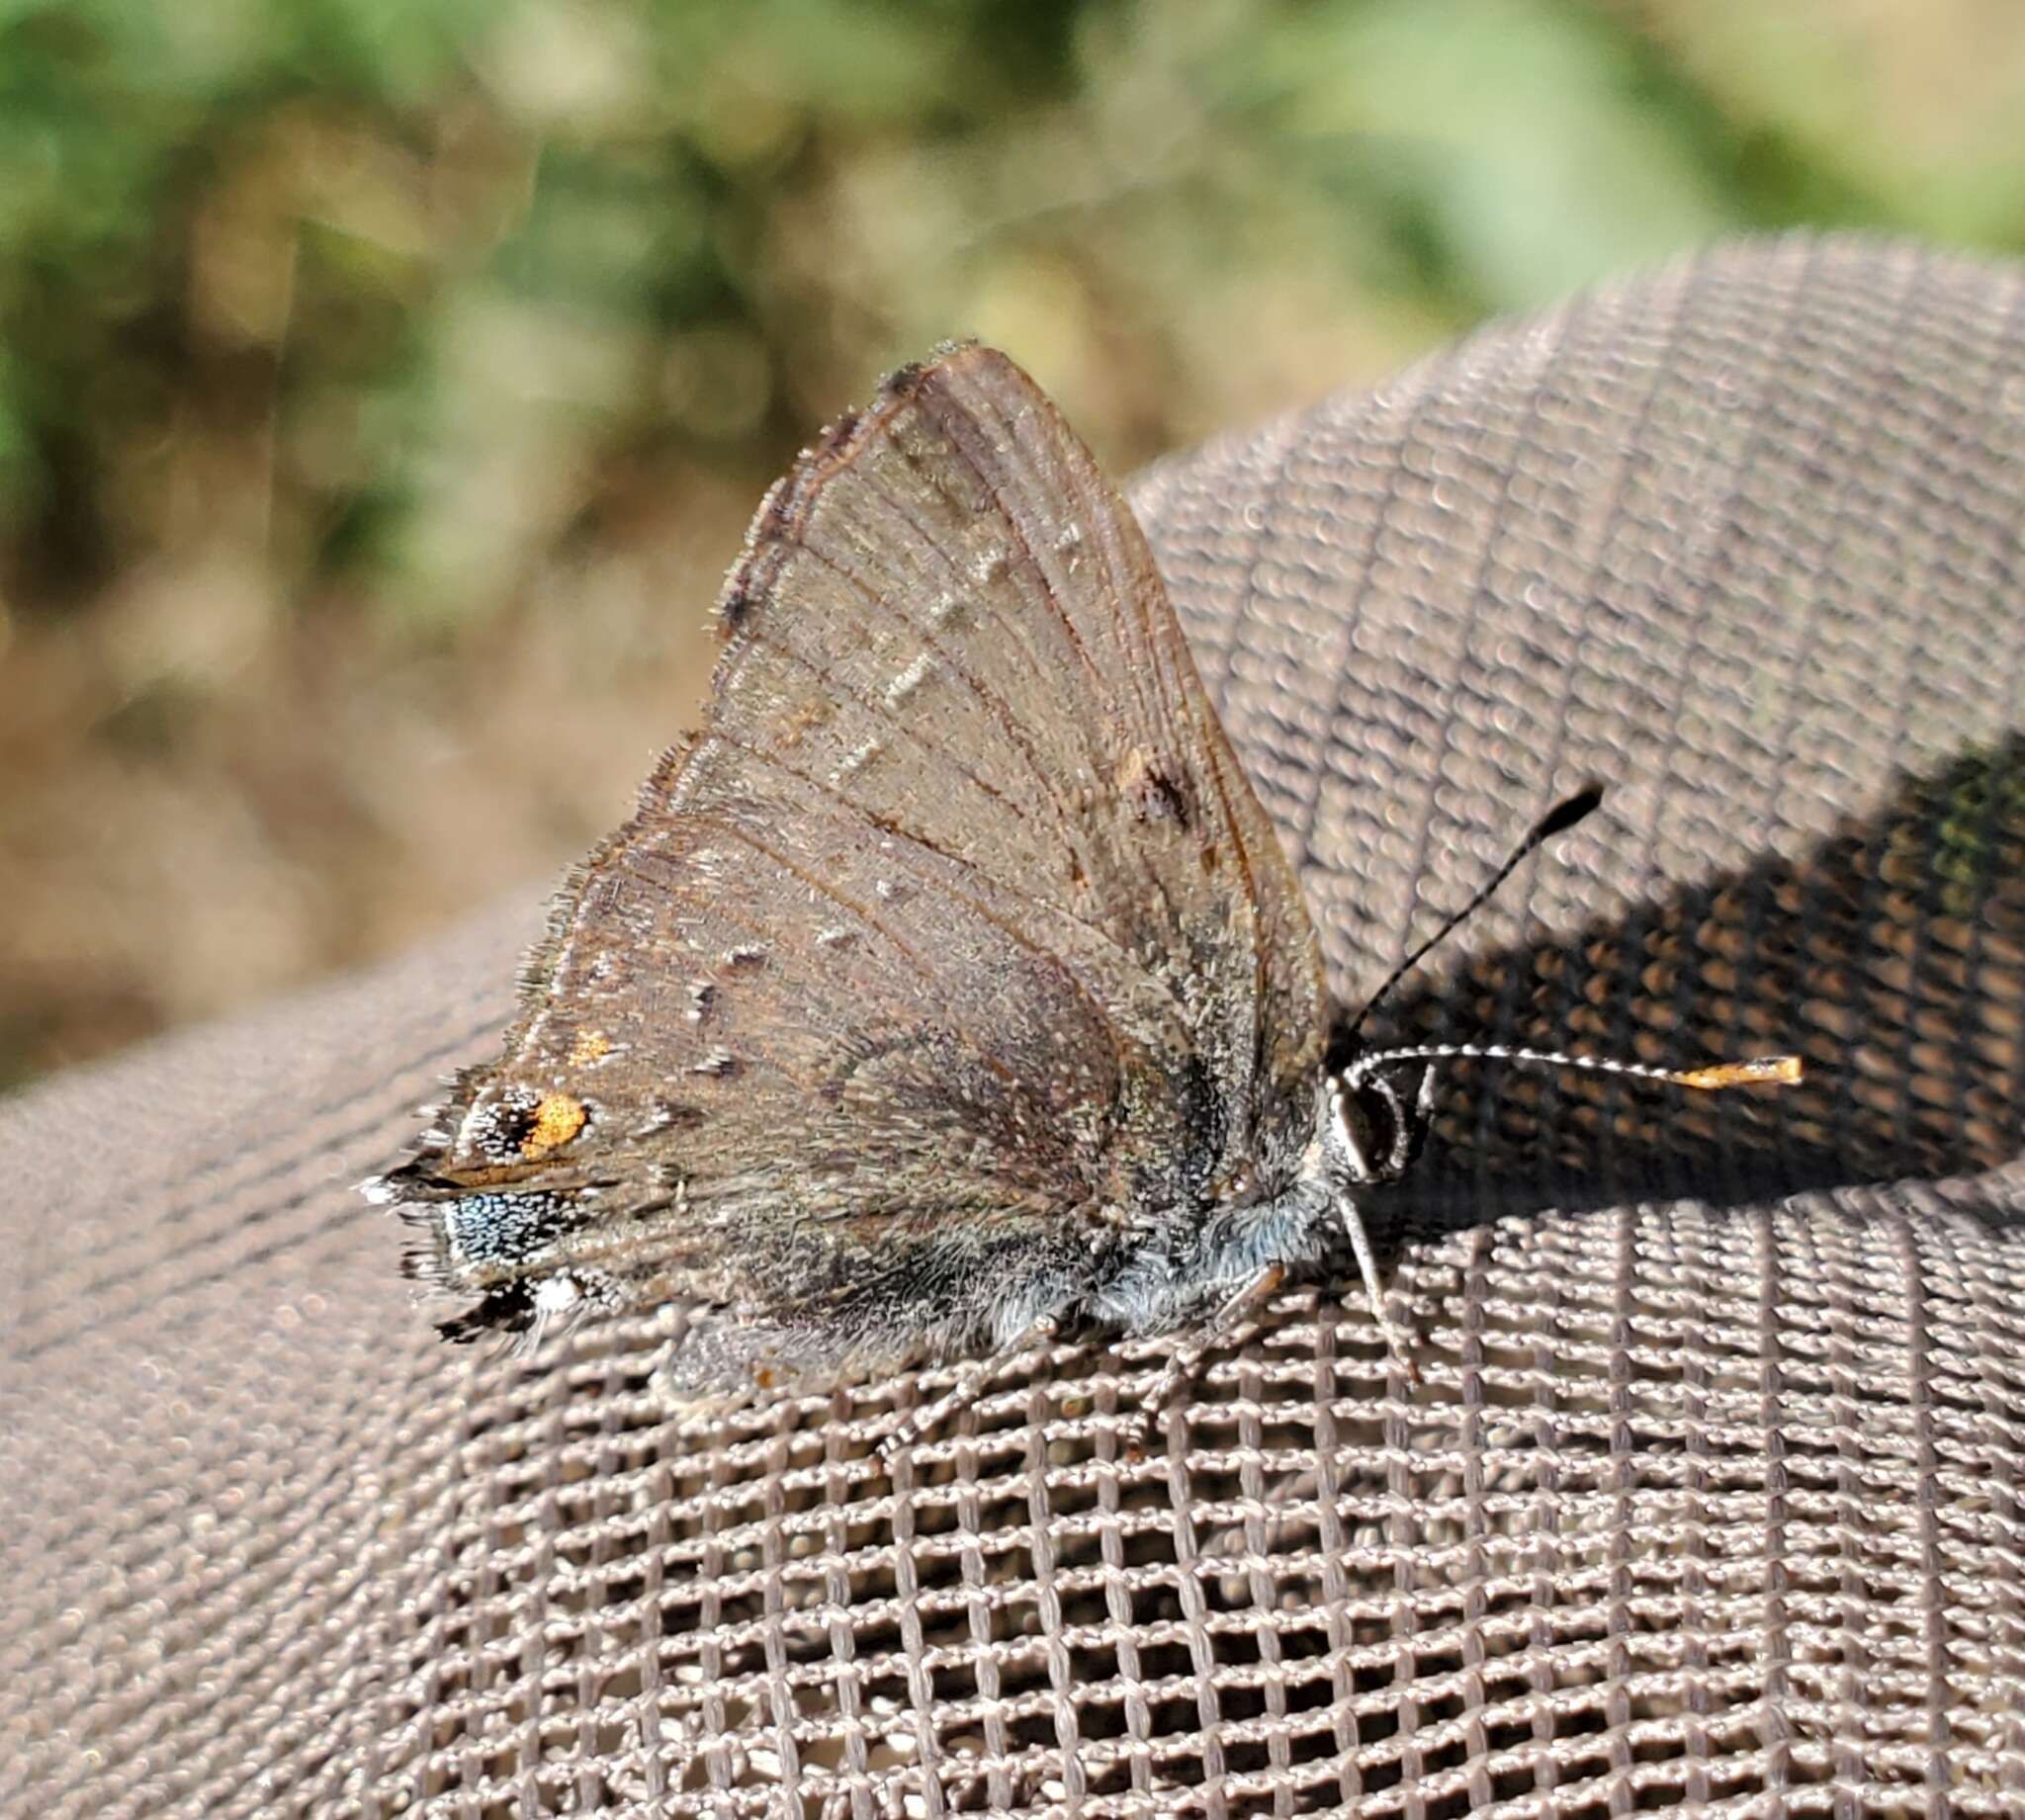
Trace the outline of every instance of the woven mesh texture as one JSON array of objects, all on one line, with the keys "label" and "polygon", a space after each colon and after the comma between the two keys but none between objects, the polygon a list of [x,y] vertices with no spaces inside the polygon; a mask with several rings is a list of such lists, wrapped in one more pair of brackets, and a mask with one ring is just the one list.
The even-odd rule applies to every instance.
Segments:
[{"label": "woven mesh texture", "polygon": [[1801,1048],[1813,1069],[1804,1089],[1703,1100],[1530,1075],[1451,1077],[1435,1156],[1374,1221],[1424,1381],[1390,1362],[1349,1285],[1291,1288],[1162,1416],[1143,1463],[1123,1461],[1119,1435],[1161,1353],[1065,1347],[1015,1362],[890,1472],[870,1452],[895,1411],[932,1398],[947,1374],[780,1400],[715,1426],[678,1427],[648,1394],[654,1321],[593,1327],[520,1361],[443,1347],[405,1300],[393,1226],[345,1188],[397,1154],[443,1070],[488,1051],[536,907],[514,907],[390,971],[74,1076],[1,1107],[0,1810],[9,1815],[1155,1814],[2025,1814],[2025,750],[2016,734],[2024,653],[2025,286],[2018,273],[1887,246],[1805,241],[1738,246],[1477,337],[1400,380],[1159,468],[1137,489],[1213,693],[1301,867],[1342,995],[1366,990],[1556,792],[1595,774],[1616,786],[1604,812],[1529,868],[1387,1011],[1390,1031],[1552,1040],[1657,1059]]}]

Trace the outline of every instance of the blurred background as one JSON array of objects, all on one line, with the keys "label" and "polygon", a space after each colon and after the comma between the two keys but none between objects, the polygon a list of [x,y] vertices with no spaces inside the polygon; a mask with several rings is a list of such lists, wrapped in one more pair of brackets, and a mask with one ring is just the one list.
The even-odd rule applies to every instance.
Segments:
[{"label": "blurred background", "polygon": [[0,1085],[379,955],[558,865],[622,816],[655,751],[693,720],[709,661],[708,609],[760,490],[822,421],[864,396],[883,369],[958,332],[1006,344],[1057,397],[1113,472],[1350,383],[1375,381],[1475,322],[1726,232],[1805,223],[1873,226],[1999,252],[2025,243],[2025,30],[2009,0],[1224,0],[1138,6],[1052,0],[200,0],[165,7],[17,2],[0,12]]}]

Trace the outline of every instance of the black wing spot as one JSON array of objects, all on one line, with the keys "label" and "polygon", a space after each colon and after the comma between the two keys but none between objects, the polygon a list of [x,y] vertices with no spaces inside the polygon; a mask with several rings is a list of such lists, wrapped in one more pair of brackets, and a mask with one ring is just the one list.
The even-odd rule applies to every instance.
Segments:
[{"label": "black wing spot", "polygon": [[455,1343],[469,1344],[490,1334],[516,1334],[527,1331],[534,1323],[534,1292],[526,1281],[517,1280],[489,1290],[480,1301],[460,1315],[438,1324],[437,1330],[443,1338]]}]

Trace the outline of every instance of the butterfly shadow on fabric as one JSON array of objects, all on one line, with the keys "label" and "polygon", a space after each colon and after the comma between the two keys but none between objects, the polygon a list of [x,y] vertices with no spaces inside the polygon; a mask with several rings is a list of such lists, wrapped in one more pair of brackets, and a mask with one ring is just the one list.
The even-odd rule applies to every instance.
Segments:
[{"label": "butterfly shadow on fabric", "polygon": [[1773,857],[1638,907],[1618,921],[1477,957],[1446,980],[1411,980],[1373,1014],[1372,1041],[1388,1045],[1460,1041],[1560,1048],[1690,1067],[1699,1057],[1790,1048],[1805,1056],[1805,1082],[1777,1091],[1687,1095],[1633,1081],[1462,1062],[1446,1077],[1429,1151],[1415,1174],[1372,1195],[1373,1235],[1444,1231],[1550,1208],[1566,1213],[1685,1197],[1717,1209],[1902,1180],[1969,1177],[2015,1161],[2025,1120],[2025,737],[1965,754],[1933,774],[1905,777],[1872,817],[1850,820],[1801,858]]}]

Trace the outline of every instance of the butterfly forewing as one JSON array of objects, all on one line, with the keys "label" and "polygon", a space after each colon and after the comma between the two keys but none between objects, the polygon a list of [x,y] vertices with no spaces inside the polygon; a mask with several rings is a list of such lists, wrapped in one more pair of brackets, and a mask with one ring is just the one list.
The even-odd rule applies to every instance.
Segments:
[{"label": "butterfly forewing", "polygon": [[[434,1273],[466,1290],[568,1269],[637,1297],[692,1298],[770,1321],[814,1321],[843,1293],[845,1253],[883,1245],[897,1257],[961,1216],[967,1231],[1072,1252],[1184,1196],[1209,1196],[1309,1120],[1324,1002],[1315,945],[1287,863],[1209,708],[1137,523],[1048,401],[1004,355],[968,347],[893,377],[869,409],[832,431],[767,498],[723,596],[724,654],[701,735],[651,779],[636,817],[594,854],[564,896],[501,1062],[466,1078],[443,1137],[392,1183],[416,1216],[477,1191],[544,1196],[537,1243],[439,1245]],[[493,1294],[503,1319],[527,1302]]]}]

